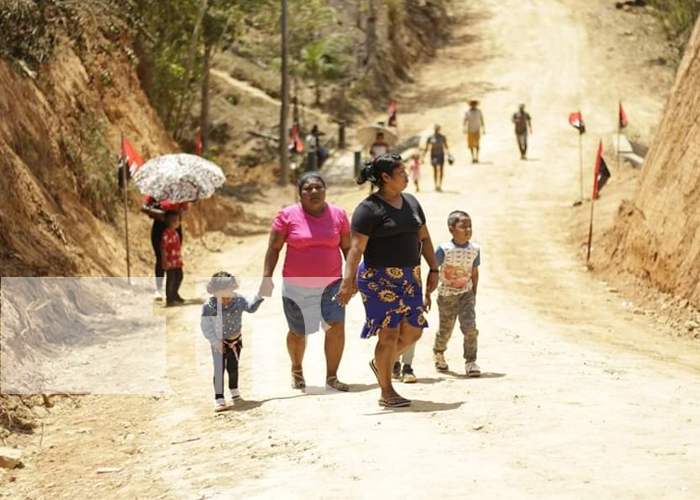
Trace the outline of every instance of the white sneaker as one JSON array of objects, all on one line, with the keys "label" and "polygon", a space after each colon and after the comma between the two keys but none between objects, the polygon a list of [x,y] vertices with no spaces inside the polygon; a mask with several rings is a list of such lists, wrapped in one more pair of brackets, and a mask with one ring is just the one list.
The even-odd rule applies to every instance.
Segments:
[{"label": "white sneaker", "polygon": [[444,354],[445,353],[434,353],[434,361],[436,370],[441,372],[446,371],[450,368],[449,367],[445,359]]},{"label": "white sneaker", "polygon": [[235,389],[230,389],[229,392],[230,396],[233,401],[237,400],[241,398],[240,390],[237,388]]},{"label": "white sneaker", "polygon": [[154,301],[163,301],[164,297],[164,295],[162,291],[160,290],[156,290],[154,294]]},{"label": "white sneaker", "polygon": [[477,362],[470,362],[465,364],[465,372],[468,378],[469,377],[480,377],[481,375],[481,371],[479,367],[476,363]]},{"label": "white sneaker", "polygon": [[218,412],[222,412],[227,410],[227,407],[226,402],[224,398],[219,398],[215,400],[214,407],[214,411],[218,413]]}]

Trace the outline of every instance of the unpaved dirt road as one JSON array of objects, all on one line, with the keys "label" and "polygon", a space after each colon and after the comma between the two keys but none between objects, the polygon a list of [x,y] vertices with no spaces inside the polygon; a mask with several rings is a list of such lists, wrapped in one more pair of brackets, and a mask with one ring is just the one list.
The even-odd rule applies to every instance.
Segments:
[{"label": "unpaved dirt road", "polygon": [[[268,300],[255,316],[246,316],[242,380],[246,403],[219,416],[212,414],[208,359],[196,329],[198,305],[168,311],[168,379],[175,394],[166,396],[104,396],[87,398],[78,409],[55,411],[47,418],[40,452],[36,438],[25,468],[0,493],[12,499],[81,498],[181,499],[288,498],[480,498],[485,499],[700,498],[700,402],[700,355],[697,344],[661,337],[644,316],[634,315],[620,307],[620,299],[587,273],[567,239],[571,202],[578,197],[577,136],[566,124],[567,113],[583,107],[591,134],[613,131],[617,98],[624,94],[646,113],[651,127],[663,104],[652,79],[625,70],[616,74],[608,53],[612,37],[598,19],[619,14],[602,8],[612,2],[575,0],[485,0],[481,2],[455,2],[456,25],[453,43],[417,75],[415,85],[403,91],[400,121],[404,132],[420,131],[441,122],[458,160],[448,171],[445,193],[435,193],[426,167],[420,196],[435,242],[447,240],[446,214],[457,207],[470,211],[483,253],[477,312],[480,335],[479,361],[486,374],[480,379],[463,379],[459,333],[454,336],[446,357],[455,373],[438,375],[432,368],[431,345],[437,323],[437,311],[429,315],[430,326],[418,345],[415,367],[420,383],[398,389],[414,401],[413,409],[393,412],[379,410],[376,383],[367,365],[375,343],[358,339],[363,313],[358,299],[348,309],[346,353],[339,374],[354,387],[350,394],[324,393],[321,335],[312,336],[305,363],[309,393],[302,396],[288,388],[288,362],[284,345],[285,328],[279,297]],[[192,264],[198,277],[225,268],[247,277],[261,272],[265,235],[227,239],[222,251]],[[487,125],[481,165],[469,165],[460,126],[465,97],[480,97]],[[520,101],[526,102],[535,122],[529,161],[521,163],[509,119]],[[367,190],[331,190],[329,198],[350,210]],[[280,197],[268,198],[269,215],[273,214]],[[118,472],[97,474],[100,467],[115,467]]]}]

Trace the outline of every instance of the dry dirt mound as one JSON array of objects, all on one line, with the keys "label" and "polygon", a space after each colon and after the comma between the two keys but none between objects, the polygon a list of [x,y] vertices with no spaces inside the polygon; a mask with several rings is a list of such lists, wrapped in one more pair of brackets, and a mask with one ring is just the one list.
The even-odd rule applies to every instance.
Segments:
[{"label": "dry dirt mound", "polygon": [[669,101],[651,147],[638,188],[632,201],[623,203],[619,210],[614,230],[607,237],[607,246],[610,264],[649,280],[665,292],[673,292],[700,308],[700,23],[698,23],[688,45]]}]

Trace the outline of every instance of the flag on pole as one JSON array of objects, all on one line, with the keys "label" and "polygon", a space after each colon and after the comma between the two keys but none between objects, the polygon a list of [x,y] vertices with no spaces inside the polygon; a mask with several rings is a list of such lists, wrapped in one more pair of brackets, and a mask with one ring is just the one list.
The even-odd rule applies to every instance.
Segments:
[{"label": "flag on pole", "polygon": [[627,127],[628,123],[628,119],[621,102],[619,102],[619,128],[621,129]]},{"label": "flag on pole", "polygon": [[300,128],[298,124],[293,124],[291,131],[291,136],[288,149],[289,149],[290,153],[301,153],[304,147],[303,142],[300,136]]},{"label": "flag on pole", "polygon": [[121,152],[120,161],[129,166],[129,172],[130,176],[133,176],[143,164],[143,160],[137,152],[133,146],[127,139],[123,138]]},{"label": "flag on pole", "polygon": [[580,134],[584,134],[586,130],[585,128],[585,124],[583,120],[581,112],[576,112],[570,113],[569,118],[569,122],[572,126],[578,130]]},{"label": "flag on pole", "polygon": [[195,153],[196,155],[201,157],[202,155],[203,150],[202,139],[201,129],[198,129],[196,136],[195,143]]},{"label": "flag on pole", "polygon": [[393,127],[397,127],[397,103],[395,99],[392,99],[389,105],[389,109],[388,111],[389,115],[388,120],[388,126]]},{"label": "flag on pole", "polygon": [[603,157],[603,150],[602,139],[599,144],[596,157],[593,190],[593,194],[592,198],[595,200],[599,198],[599,193],[607,182],[611,176],[611,174]]}]

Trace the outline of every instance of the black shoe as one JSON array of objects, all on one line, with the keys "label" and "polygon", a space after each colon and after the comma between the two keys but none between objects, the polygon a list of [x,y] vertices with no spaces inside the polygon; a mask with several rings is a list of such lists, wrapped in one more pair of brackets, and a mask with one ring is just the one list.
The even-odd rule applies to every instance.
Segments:
[{"label": "black shoe", "polygon": [[401,378],[401,363],[397,360],[394,364],[392,374],[392,378],[398,380],[402,379]]},{"label": "black shoe", "polygon": [[183,298],[178,295],[173,301],[179,304],[184,304],[186,302],[184,298]]},{"label": "black shoe", "polygon": [[411,366],[412,365],[405,364],[403,365],[402,374],[402,381],[405,383],[416,383],[417,379],[415,375]]}]

